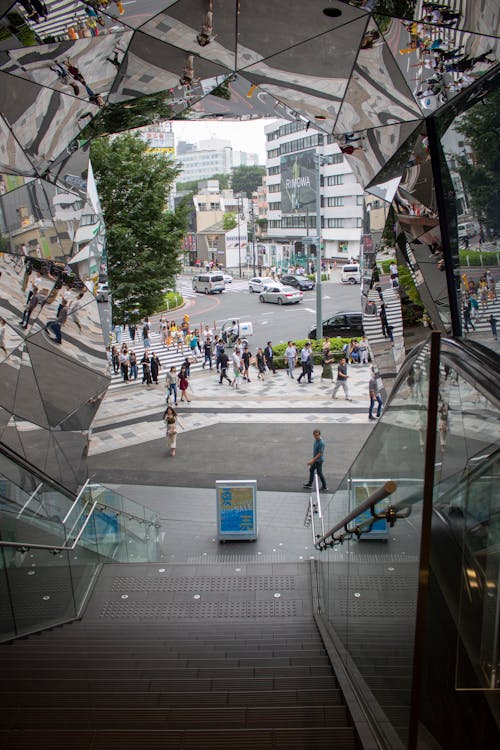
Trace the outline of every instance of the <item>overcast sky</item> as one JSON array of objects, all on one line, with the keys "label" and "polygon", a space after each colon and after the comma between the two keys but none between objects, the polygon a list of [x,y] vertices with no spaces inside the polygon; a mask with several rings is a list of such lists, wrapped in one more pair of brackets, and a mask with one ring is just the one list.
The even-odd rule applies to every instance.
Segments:
[{"label": "overcast sky", "polygon": [[259,157],[259,163],[265,165],[265,146],[264,125],[273,122],[270,118],[250,121],[204,121],[200,122],[192,121],[173,121],[172,124],[176,139],[194,143],[212,138],[228,139],[234,149],[251,153],[257,153]]}]

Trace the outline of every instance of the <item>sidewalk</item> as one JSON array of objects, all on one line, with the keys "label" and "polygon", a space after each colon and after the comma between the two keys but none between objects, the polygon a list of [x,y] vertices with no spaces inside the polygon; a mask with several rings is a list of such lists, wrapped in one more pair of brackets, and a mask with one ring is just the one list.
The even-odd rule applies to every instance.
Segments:
[{"label": "sidewalk", "polygon": [[[177,406],[183,433],[218,424],[260,424],[264,424],[345,423],[367,425],[369,365],[349,366],[349,380],[352,402],[346,402],[342,388],[334,401],[331,397],[334,383],[320,380],[321,367],[315,367],[315,382],[298,384],[296,379],[291,380],[283,370],[274,375],[268,374],[264,382],[257,380],[254,367],[251,373],[252,383],[244,382],[238,391],[227,384],[220,386],[216,370],[191,373],[191,402]],[[117,390],[107,394],[94,422],[89,456],[117,450],[164,437],[165,428],[161,418],[165,407],[165,387],[161,385]],[[296,376],[300,375],[300,368],[296,368]]]}]

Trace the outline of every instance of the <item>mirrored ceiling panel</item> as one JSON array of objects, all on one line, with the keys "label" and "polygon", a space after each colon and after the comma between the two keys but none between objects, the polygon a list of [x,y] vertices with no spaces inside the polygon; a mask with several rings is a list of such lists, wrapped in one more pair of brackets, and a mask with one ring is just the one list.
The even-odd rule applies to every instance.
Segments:
[{"label": "mirrored ceiling panel", "polygon": [[[5,320],[8,327],[5,334],[5,343],[9,353],[16,348],[39,313],[41,305],[54,293],[55,280],[53,276],[49,274],[49,262],[31,258],[18,254],[11,254],[4,252],[0,257],[0,316]],[[43,267],[43,271],[35,271],[33,266],[38,264]]]},{"label": "mirrored ceiling panel", "polygon": [[72,413],[85,404],[91,399],[95,399],[109,385],[109,378],[92,371],[82,364],[80,358],[74,359],[67,355],[64,347],[58,347],[49,343],[44,332],[39,332],[28,339],[26,345],[36,376],[39,389],[43,399],[50,424],[54,427],[66,419],[68,414]]},{"label": "mirrored ceiling panel", "polygon": [[[30,176],[36,175],[36,171],[34,166],[29,160],[23,150],[21,145],[17,140],[5,119],[0,115],[0,169],[2,172],[21,175]],[[5,77],[1,83],[5,86],[10,80]]]},{"label": "mirrored ceiling panel", "polygon": [[429,114],[447,102],[494,66],[499,58],[499,41],[494,38],[460,32],[455,27],[441,26],[431,26],[391,19],[383,35],[415,99],[425,114]]},{"label": "mirrored ceiling panel", "polygon": [[70,145],[75,150],[71,153],[64,152],[55,160],[44,174],[44,179],[55,184],[59,187],[70,191],[79,195],[85,199],[87,193],[88,177],[90,142],[84,140],[82,145],[78,147],[78,140]]},{"label": "mirrored ceiling panel", "polygon": [[0,196],[24,186],[30,182],[35,178],[31,178],[23,177],[18,175],[6,174],[0,174]]},{"label": "mirrored ceiling panel", "polygon": [[297,100],[305,102],[308,96],[328,99],[338,112],[356,59],[358,47],[366,25],[364,18],[339,29],[298,45],[291,49],[273,56],[246,68],[244,74],[256,83],[282,86],[288,91],[295,89]]},{"label": "mirrored ceiling panel", "polygon": [[96,92],[102,96],[108,93],[133,33],[128,31],[119,35],[103,36],[92,39],[81,39],[72,42],[68,41],[18,50],[8,50],[0,59],[0,70],[55,90],[87,100]]},{"label": "mirrored ceiling panel", "polygon": [[113,87],[110,102],[117,103],[141,96],[171,89],[173,90],[180,86],[188,90],[194,87],[203,79],[221,75],[228,76],[228,71],[223,67],[160,41],[138,31],[132,40]]},{"label": "mirrored ceiling panel", "polygon": [[16,78],[15,97],[11,95],[13,77],[0,72],[0,108],[18,141],[22,146],[39,172],[43,172],[67,147],[84,125],[85,115],[87,111],[92,117],[98,110],[100,106],[43,87],[23,79]]},{"label": "mirrored ceiling panel", "polygon": [[[421,120],[413,123],[405,123],[398,125],[396,131],[399,135],[399,148],[391,137],[395,126],[389,126],[385,128],[379,128],[368,132],[373,133],[377,146],[384,144],[381,154],[378,154],[378,158],[382,157],[378,164],[379,168],[365,188],[371,191],[372,186],[379,185],[393,186],[393,180],[400,181],[401,176],[412,155],[414,145],[423,127]],[[387,152],[387,159],[384,165],[383,156]]]},{"label": "mirrored ceiling panel", "polygon": [[[291,3],[287,0],[275,0],[271,4],[265,0],[256,0],[251,2],[244,1],[239,4],[238,31],[237,69],[245,68],[254,63],[273,56],[282,51],[289,50],[292,59],[292,48],[299,49],[303,42],[316,38],[320,49],[322,35],[336,29],[338,39],[344,35],[346,52],[348,56],[352,34],[350,27],[352,21],[360,20],[362,26],[366,25],[367,14],[336,0],[310,0],[306,3]],[[315,68],[315,54],[309,58],[307,67],[301,67],[302,71],[308,71],[310,64]],[[260,18],[266,18],[266,23],[255,22]],[[341,58],[336,58],[335,64],[342,63]],[[332,74],[330,69],[328,77]],[[323,11],[328,10],[328,15]]]},{"label": "mirrored ceiling panel", "polygon": [[[378,178],[387,162],[399,154],[402,147],[408,155],[406,159],[399,157],[397,168],[395,164],[393,172],[394,176],[400,177],[399,164],[408,160],[414,141],[418,135],[414,132],[419,123],[418,122],[403,123],[373,129],[341,134],[335,134],[339,146],[361,185],[366,188],[373,180]],[[387,181],[387,175],[380,180]]]},{"label": "mirrored ceiling panel", "polygon": [[89,399],[86,403],[69,415],[65,420],[61,422],[59,426],[61,430],[87,430],[89,429],[106,393],[105,390],[94,398]]},{"label": "mirrored ceiling panel", "polygon": [[408,121],[421,117],[421,112],[414,99],[405,79],[385,43],[375,23],[370,23],[361,39],[359,51],[347,88],[335,128],[335,132],[347,132],[373,127],[377,124],[385,126],[392,123]]},{"label": "mirrored ceiling panel", "polygon": [[43,3],[38,0],[22,0],[13,6],[9,14],[12,29],[19,42],[18,46],[32,46],[38,43],[50,43],[55,41],[74,40],[118,33],[126,28],[119,19],[125,14],[124,4],[120,1],[111,3],[104,0],[90,0],[86,3],[79,0],[47,0]]},{"label": "mirrored ceiling panel", "polygon": [[232,119],[236,117],[241,120],[246,120],[264,117],[282,117],[283,113],[276,108],[276,99],[240,74],[233,74],[207,95],[190,107],[190,119],[202,119],[206,118],[217,119]]},{"label": "mirrored ceiling panel", "polygon": [[203,0],[181,0],[156,16],[142,26],[141,31],[173,45],[225,66],[230,70],[234,70],[236,65],[235,51],[236,43],[236,29],[237,8],[242,6],[235,0]]},{"label": "mirrored ceiling panel", "polygon": [[36,373],[33,367],[28,353],[25,349],[22,356],[19,371],[14,402],[12,407],[12,411],[17,418],[29,420],[31,422],[45,428],[49,428],[49,423],[42,398],[37,383]]},{"label": "mirrored ceiling panel", "polygon": [[[34,180],[14,191],[0,196],[0,208],[4,226],[4,241],[9,252],[25,256],[31,256],[56,260],[63,260],[64,253],[53,218],[53,213],[55,209],[55,188],[47,184],[52,193],[49,200],[41,180]],[[79,197],[73,194],[73,201],[80,201]]]}]

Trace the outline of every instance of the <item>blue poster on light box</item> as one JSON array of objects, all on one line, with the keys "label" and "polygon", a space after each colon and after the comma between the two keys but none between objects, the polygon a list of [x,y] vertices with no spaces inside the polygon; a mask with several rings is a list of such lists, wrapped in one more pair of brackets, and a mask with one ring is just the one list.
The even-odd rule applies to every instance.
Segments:
[{"label": "blue poster on light box", "polygon": [[229,540],[255,540],[258,534],[257,521],[256,494],[257,484],[255,480],[217,480],[216,485],[217,523],[218,540],[222,541]]}]

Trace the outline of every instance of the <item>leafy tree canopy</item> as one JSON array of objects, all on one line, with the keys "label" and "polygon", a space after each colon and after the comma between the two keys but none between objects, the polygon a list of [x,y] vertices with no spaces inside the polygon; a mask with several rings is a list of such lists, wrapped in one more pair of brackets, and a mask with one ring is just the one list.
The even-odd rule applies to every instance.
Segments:
[{"label": "leafy tree canopy", "polygon": [[[193,194],[198,193],[198,186],[200,182],[204,182],[206,180],[190,180],[192,181],[181,182],[177,181],[176,184],[177,191],[187,191]],[[205,179],[214,180],[218,180],[220,189],[227,189],[229,185],[230,174],[219,173]],[[178,158],[182,161],[182,156]]]},{"label": "leafy tree canopy", "polygon": [[167,196],[179,171],[173,162],[159,155],[148,152],[147,145],[136,135],[126,134],[114,139],[100,138],[92,142],[91,157],[107,230],[108,268],[109,283],[113,294],[114,319],[121,322],[126,314],[138,309],[137,317],[151,314],[162,307],[165,288],[173,288],[175,276],[179,269],[178,255],[186,224],[186,209],[183,205],[174,212],[169,212],[166,207]]},{"label": "leafy tree canopy", "polygon": [[496,234],[500,234],[500,213],[498,209],[500,202],[500,90],[496,90],[464,115],[457,127],[458,131],[464,135],[474,152],[474,164],[463,162],[460,173],[470,197],[471,201],[480,220],[493,230]]},{"label": "leafy tree canopy", "polygon": [[231,183],[234,194],[243,193],[250,197],[255,190],[262,184],[262,179],[266,172],[265,166],[247,166],[243,165],[233,169]]},{"label": "leafy tree canopy", "polygon": [[225,231],[229,231],[237,226],[238,222],[235,214],[231,212],[226,212],[223,217],[223,228]]}]

